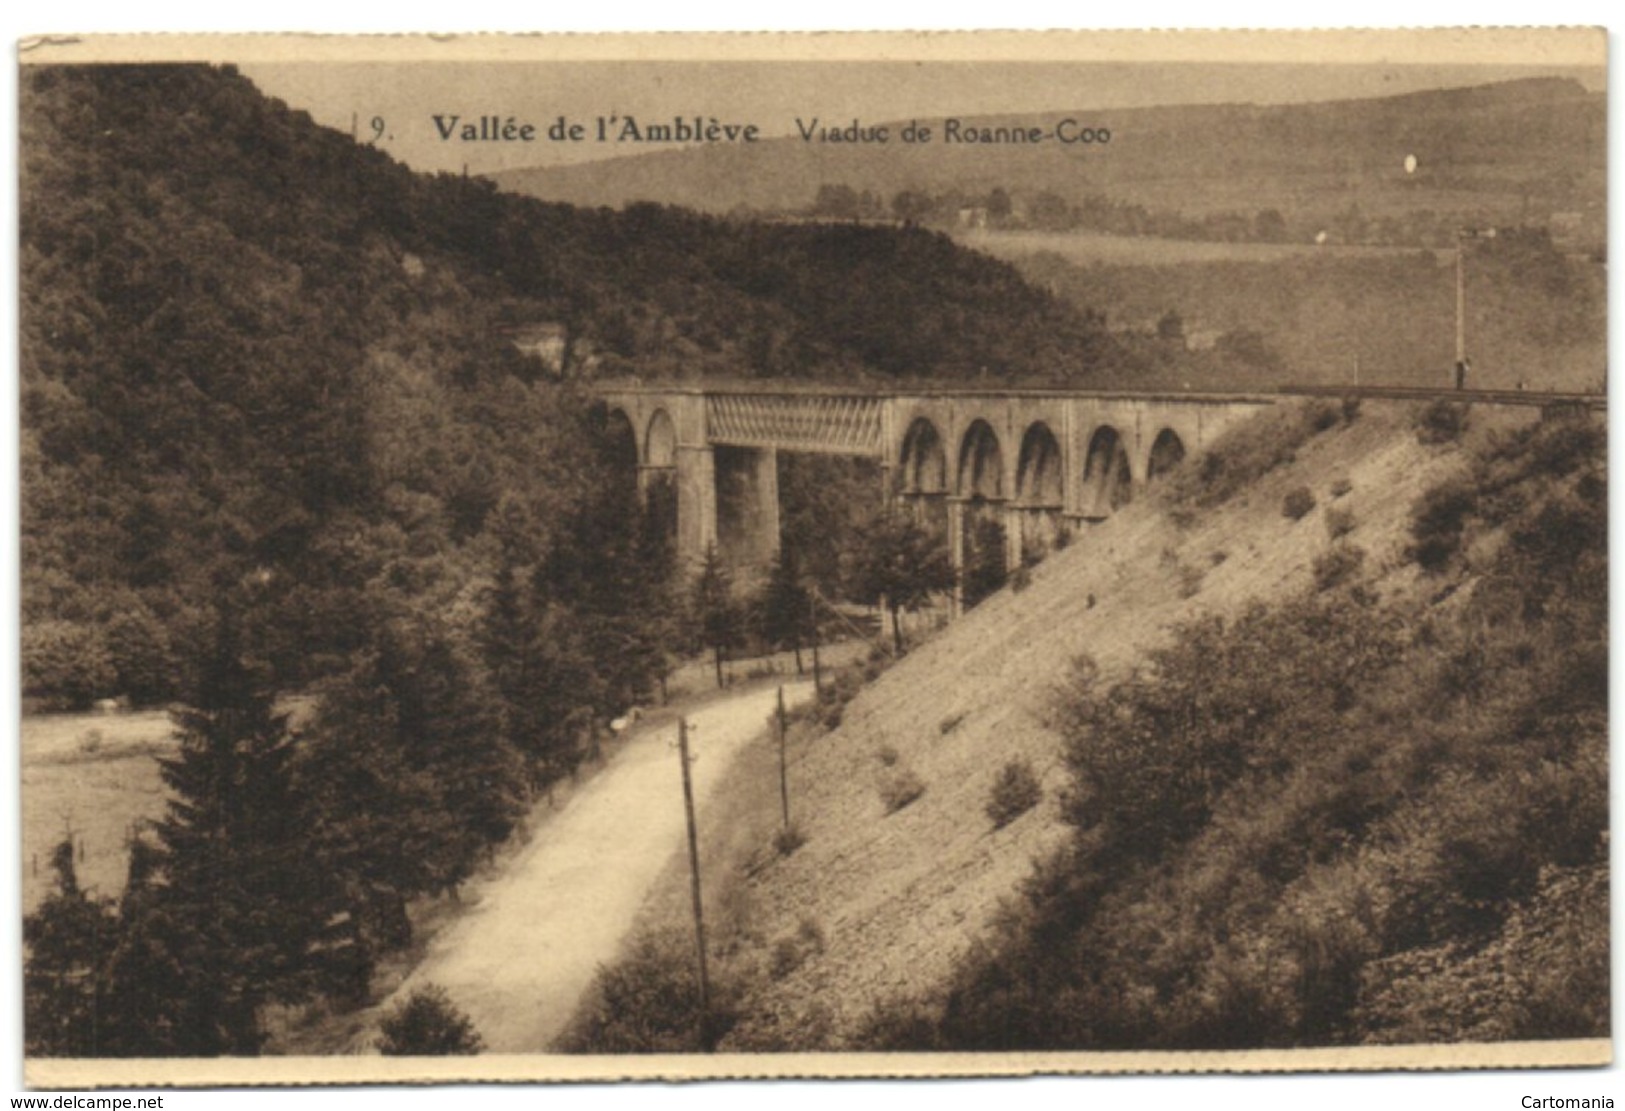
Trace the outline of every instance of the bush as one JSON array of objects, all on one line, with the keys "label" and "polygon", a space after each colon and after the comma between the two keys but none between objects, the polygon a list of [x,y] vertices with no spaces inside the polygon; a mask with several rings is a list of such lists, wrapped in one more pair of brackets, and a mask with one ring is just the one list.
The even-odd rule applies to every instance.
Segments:
[{"label": "bush", "polygon": [[1001,828],[1037,805],[1042,800],[1042,787],[1029,762],[1023,759],[1013,759],[1004,765],[994,782],[985,810],[995,829]]},{"label": "bush", "polygon": [[1300,486],[1288,492],[1283,499],[1282,508],[1282,515],[1296,521],[1302,518],[1315,508],[1316,500],[1313,494],[1307,486]]},{"label": "bush", "polygon": [[1357,524],[1357,519],[1352,510],[1346,507],[1329,507],[1325,515],[1325,524],[1329,537],[1333,540],[1339,539],[1353,531]]},{"label": "bush", "polygon": [[1343,583],[1355,574],[1363,564],[1366,553],[1361,546],[1350,544],[1337,544],[1315,558],[1312,567],[1313,578],[1318,591],[1325,591]]},{"label": "bush", "polygon": [[1277,467],[1291,460],[1299,447],[1318,432],[1334,426],[1338,420],[1338,407],[1330,402],[1319,400],[1277,404],[1223,431],[1192,465],[1183,466],[1168,474],[1163,487],[1167,504],[1178,508],[1183,502],[1196,508],[1208,508],[1223,503]]},{"label": "bush", "polygon": [[1439,398],[1421,409],[1416,418],[1415,425],[1418,441],[1426,445],[1438,445],[1457,441],[1467,428],[1470,407],[1468,403],[1452,401],[1446,398]]},{"label": "bush", "polygon": [[1424,493],[1413,506],[1412,512],[1410,556],[1426,571],[1437,573],[1446,567],[1459,548],[1468,517],[1477,506],[1477,491],[1472,481],[1465,477],[1456,477],[1442,482]]},{"label": "bush", "polygon": [[1333,482],[1330,488],[1330,493],[1334,499],[1343,497],[1352,491],[1353,487],[1352,483],[1347,477],[1337,479]]},{"label": "bush", "polygon": [[885,813],[889,815],[906,807],[923,795],[927,787],[918,775],[908,768],[899,768],[880,778],[879,793],[885,808]]},{"label": "bush", "polygon": [[407,1056],[473,1055],[482,1051],[483,1043],[468,1017],[452,1003],[444,989],[432,984],[414,990],[407,1000],[383,1018],[380,1024],[381,1037],[377,1046],[383,1055]]},{"label": "bush", "polygon": [[25,624],[21,631],[22,690],[25,695],[41,700],[49,709],[84,710],[97,698],[110,694],[117,679],[114,663],[100,631],[89,625],[65,621],[44,621]]},{"label": "bush", "polygon": [[738,1020],[738,983],[724,975],[714,963],[711,970],[711,1012],[707,1016],[701,1009],[694,943],[691,931],[673,929],[638,936],[625,956],[599,969],[588,999],[558,1043],[562,1051],[576,1053],[660,1053],[708,1051]]},{"label": "bush", "polygon": [[768,964],[768,974],[774,981],[781,980],[802,966],[808,958],[823,951],[825,943],[823,932],[814,919],[803,917],[794,933],[780,937],[772,944]]},{"label": "bush", "polygon": [[800,828],[793,824],[782,828],[774,835],[774,849],[781,857],[788,857],[805,844],[806,839]]}]

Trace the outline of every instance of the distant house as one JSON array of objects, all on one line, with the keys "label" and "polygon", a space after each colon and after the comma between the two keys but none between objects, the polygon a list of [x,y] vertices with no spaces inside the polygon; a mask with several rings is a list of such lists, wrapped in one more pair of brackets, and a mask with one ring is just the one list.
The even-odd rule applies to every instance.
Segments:
[{"label": "distant house", "polygon": [[988,225],[988,209],[984,206],[971,206],[958,209],[956,216],[957,227],[964,229],[985,229]]},{"label": "distant house", "polygon": [[1584,214],[1576,211],[1553,212],[1547,224],[1553,243],[1560,247],[1572,247],[1580,242],[1584,237],[1585,225]]},{"label": "distant house", "polygon": [[563,374],[569,332],[563,323],[545,322],[515,326],[505,330],[509,339],[520,353],[538,358],[552,375]]}]

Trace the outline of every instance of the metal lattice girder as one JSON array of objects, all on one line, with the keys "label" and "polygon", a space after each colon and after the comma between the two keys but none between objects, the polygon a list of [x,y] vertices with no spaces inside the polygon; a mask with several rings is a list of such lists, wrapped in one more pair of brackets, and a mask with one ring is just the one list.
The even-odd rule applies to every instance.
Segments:
[{"label": "metal lattice girder", "polygon": [[707,439],[712,443],[819,453],[879,456],[885,454],[882,438],[882,399],[877,397],[746,394],[717,394],[706,397]]}]

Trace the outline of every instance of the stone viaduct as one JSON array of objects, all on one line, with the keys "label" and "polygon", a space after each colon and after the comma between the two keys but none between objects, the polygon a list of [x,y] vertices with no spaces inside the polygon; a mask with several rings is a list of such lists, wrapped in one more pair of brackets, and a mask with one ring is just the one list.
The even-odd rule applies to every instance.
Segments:
[{"label": "stone viaduct", "polygon": [[[880,464],[885,495],[947,534],[955,567],[964,567],[968,537],[977,521],[998,520],[1004,527],[1007,567],[1053,544],[1059,531],[1104,518],[1231,423],[1277,401],[1272,395],[1022,389],[907,389],[825,388],[775,383],[606,385],[599,388],[617,435],[635,446],[640,489],[646,495],[661,485],[675,493],[678,558],[691,566],[714,544],[735,567],[763,566],[775,555],[779,543],[778,452],[805,452],[873,458]],[[730,503],[726,521],[718,515],[723,501]]]}]

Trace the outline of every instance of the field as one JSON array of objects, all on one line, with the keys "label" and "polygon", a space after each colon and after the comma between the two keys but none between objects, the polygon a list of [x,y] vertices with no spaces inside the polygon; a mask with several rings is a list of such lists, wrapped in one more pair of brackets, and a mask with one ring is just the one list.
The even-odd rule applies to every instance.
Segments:
[{"label": "field", "polygon": [[116,896],[125,885],[127,859],[126,842],[133,824],[161,815],[165,794],[155,756],[171,749],[174,743],[168,714],[159,711],[111,715],[44,715],[25,717],[21,723],[22,879],[24,910],[31,910],[49,891],[55,879],[48,864],[51,851],[70,829],[81,854],[76,864],[81,884],[105,896]]},{"label": "field", "polygon": [[1044,252],[1052,253],[1076,265],[1093,263],[1160,265],[1221,262],[1273,262],[1297,257],[1376,258],[1418,253],[1415,247],[1317,245],[1312,243],[1217,242],[1083,232],[971,230],[952,233],[955,240],[962,245],[999,258],[1014,260]]}]

